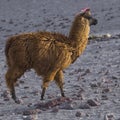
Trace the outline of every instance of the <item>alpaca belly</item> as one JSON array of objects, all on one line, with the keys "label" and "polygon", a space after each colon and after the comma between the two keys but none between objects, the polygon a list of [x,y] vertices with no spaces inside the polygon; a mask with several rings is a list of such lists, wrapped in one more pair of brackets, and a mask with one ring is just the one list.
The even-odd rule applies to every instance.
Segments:
[{"label": "alpaca belly", "polygon": [[60,69],[61,70],[67,68],[71,63],[71,55],[72,53],[67,51],[66,53],[63,49],[64,52],[60,51],[58,52],[60,53],[52,52],[50,55],[50,51],[48,55],[48,52],[45,57],[45,55],[41,57],[40,56],[38,60],[37,58],[35,62],[34,60],[34,64],[33,67],[36,71],[38,74],[38,75],[42,75],[44,76],[50,71],[52,71],[56,69]]},{"label": "alpaca belly", "polygon": [[38,75],[46,75],[44,74],[48,73],[48,70],[49,72],[52,67],[52,63],[49,61],[45,59],[41,59],[41,60],[38,61],[38,59],[33,65],[33,69],[35,69],[35,71],[36,71]]}]

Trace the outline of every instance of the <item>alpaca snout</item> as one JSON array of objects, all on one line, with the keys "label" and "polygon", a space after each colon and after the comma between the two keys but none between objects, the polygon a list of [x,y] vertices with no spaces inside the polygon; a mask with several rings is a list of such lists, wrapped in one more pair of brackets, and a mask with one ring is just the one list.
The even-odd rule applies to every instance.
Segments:
[{"label": "alpaca snout", "polygon": [[89,19],[90,25],[96,25],[98,22],[98,20],[94,18],[91,17],[90,21]]},{"label": "alpaca snout", "polygon": [[93,19],[93,25],[95,25],[99,22],[98,21],[97,19]]}]

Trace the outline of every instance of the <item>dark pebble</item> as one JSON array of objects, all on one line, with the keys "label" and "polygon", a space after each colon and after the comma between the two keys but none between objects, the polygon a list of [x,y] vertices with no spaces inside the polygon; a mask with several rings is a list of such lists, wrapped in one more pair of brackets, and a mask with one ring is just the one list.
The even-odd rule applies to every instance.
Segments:
[{"label": "dark pebble", "polygon": [[90,99],[86,102],[91,106],[99,106],[101,104],[99,102],[95,100]]},{"label": "dark pebble", "polygon": [[79,109],[90,109],[90,106],[86,103],[82,103],[79,107]]},{"label": "dark pebble", "polygon": [[85,98],[86,97],[82,94],[78,94],[77,96],[80,100],[84,100]]},{"label": "dark pebble", "polygon": [[79,112],[76,112],[75,116],[77,117],[81,117],[82,115],[82,113],[78,111]]},{"label": "dark pebble", "polygon": [[112,76],[112,79],[118,79],[118,77],[114,76]]},{"label": "dark pebble", "polygon": [[109,88],[104,88],[102,91],[102,93],[107,93],[111,91],[111,89]]},{"label": "dark pebble", "polygon": [[88,69],[82,74],[81,75],[81,76],[85,76],[86,75],[89,73],[90,73],[90,69]]},{"label": "dark pebble", "polygon": [[95,88],[99,86],[98,85],[97,83],[92,83],[90,84],[91,88]]},{"label": "dark pebble", "polygon": [[101,98],[103,100],[108,100],[108,99],[107,95],[102,95]]},{"label": "dark pebble", "polygon": [[1,97],[5,98],[4,99],[4,101],[9,101],[10,100],[10,96],[9,92],[5,90],[3,93],[2,95],[1,93]]},{"label": "dark pebble", "polygon": [[9,22],[9,24],[13,24],[13,20],[11,19]]},{"label": "dark pebble", "polygon": [[61,104],[59,108],[62,109],[69,110],[73,110],[74,109],[72,104],[70,103],[64,103],[62,104]]},{"label": "dark pebble", "polygon": [[54,108],[53,108],[51,112],[57,113],[59,110],[59,109],[60,108],[56,107]]},{"label": "dark pebble", "polygon": [[34,95],[34,96],[39,95],[39,91],[34,91],[30,93]]},{"label": "dark pebble", "polygon": [[35,110],[29,110],[23,111],[23,115],[26,116],[38,113],[41,113],[41,110],[37,109],[33,109]]},{"label": "dark pebble", "polygon": [[32,116],[23,116],[23,120],[34,120],[30,117]]},{"label": "dark pebble", "polygon": [[108,113],[110,114],[105,115],[104,120],[114,120],[114,115],[112,113]]},{"label": "dark pebble", "polygon": [[24,89],[29,89],[29,87],[27,86],[25,86]]},{"label": "dark pebble", "polygon": [[6,20],[4,19],[2,19],[1,22],[6,22]]},{"label": "dark pebble", "polygon": [[21,80],[20,79],[19,83],[24,84],[25,82]]}]

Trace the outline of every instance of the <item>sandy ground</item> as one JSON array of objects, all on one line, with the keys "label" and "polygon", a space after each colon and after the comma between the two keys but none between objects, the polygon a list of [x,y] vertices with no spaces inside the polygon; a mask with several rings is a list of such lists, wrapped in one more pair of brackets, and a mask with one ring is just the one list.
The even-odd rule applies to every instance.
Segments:
[{"label": "sandy ground", "polygon": [[[120,120],[120,30],[120,13],[119,15],[120,7],[120,0],[73,0],[19,0],[1,0],[0,3],[0,69],[0,120],[62,120]],[[41,77],[38,77],[34,71],[34,70],[25,73],[25,75],[20,78],[19,83],[16,88],[17,96],[23,100],[23,104],[18,105],[13,102],[9,97],[5,83],[4,76],[6,69],[7,69],[5,61],[4,50],[4,46],[7,38],[12,35],[21,33],[26,32],[32,32],[40,30],[59,32],[67,35],[75,15],[77,13],[84,7],[90,7],[93,14],[98,20],[99,22],[97,26],[91,27],[91,35],[97,35],[102,36],[99,38],[91,39],[84,53],[77,60],[77,61],[64,71],[65,79],[65,93],[68,98],[64,99],[60,98],[60,93],[54,82],[52,82],[46,93],[45,100],[40,102],[41,86]],[[103,34],[107,34],[108,32],[112,37],[103,36]]]}]

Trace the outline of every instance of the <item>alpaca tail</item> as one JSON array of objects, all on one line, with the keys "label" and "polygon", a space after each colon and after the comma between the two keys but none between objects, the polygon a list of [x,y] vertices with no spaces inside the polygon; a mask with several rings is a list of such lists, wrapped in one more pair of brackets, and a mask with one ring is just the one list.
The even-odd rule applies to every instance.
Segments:
[{"label": "alpaca tail", "polygon": [[13,42],[13,40],[12,39],[8,39],[8,40],[5,47],[5,52],[6,60],[8,67],[10,65],[9,60],[9,50]]}]

